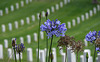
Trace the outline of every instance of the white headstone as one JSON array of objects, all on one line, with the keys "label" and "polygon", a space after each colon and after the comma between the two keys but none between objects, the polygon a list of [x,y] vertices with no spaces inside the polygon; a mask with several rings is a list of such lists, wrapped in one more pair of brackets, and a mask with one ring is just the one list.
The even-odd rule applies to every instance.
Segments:
[{"label": "white headstone", "polygon": [[98,57],[96,57],[96,62],[98,62]]},{"label": "white headstone", "polygon": [[81,16],[82,21],[86,20],[84,19],[84,15],[81,15]]},{"label": "white headstone", "polygon": [[96,8],[94,6],[93,10],[94,14],[98,13],[96,12]]},{"label": "white headstone", "polygon": [[8,14],[8,8],[6,6],[5,11],[5,13]]},{"label": "white headstone", "polygon": [[[38,58],[38,49],[36,49],[36,58]],[[39,51],[39,60],[40,58],[40,49]]]},{"label": "white headstone", "polygon": [[26,20],[27,24],[30,24],[30,18],[28,17],[26,17]]},{"label": "white headstone", "polygon": [[14,7],[15,6],[11,5],[11,11],[14,11]]},{"label": "white headstone", "polygon": [[5,38],[4,43],[5,48],[8,48],[8,40],[6,39]]},{"label": "white headstone", "polygon": [[25,6],[24,5],[24,1],[21,1],[21,7]]},{"label": "white headstone", "polygon": [[97,54],[98,58],[98,62],[100,62],[100,53]]},{"label": "white headstone", "polygon": [[59,47],[59,53],[62,54],[63,52],[63,51],[62,47]]},{"label": "white headstone", "polygon": [[75,19],[73,19],[72,22],[73,26],[77,25],[75,23]]},{"label": "white headstone", "polygon": [[40,50],[39,53],[40,51],[40,62],[45,62],[45,55],[44,50]]},{"label": "white headstone", "polygon": [[32,21],[35,21],[35,17],[36,16],[32,15]]},{"label": "white headstone", "polygon": [[34,33],[34,41],[38,41],[37,37],[37,33]]},{"label": "white headstone", "polygon": [[37,18],[39,21],[39,13],[37,13]]},{"label": "white headstone", "polygon": [[67,61],[66,57],[66,54],[64,53],[61,54],[62,58],[62,62],[65,62],[65,58]]},{"label": "white headstone", "polygon": [[84,62],[84,55],[81,55],[80,58],[80,62]]},{"label": "white headstone", "polygon": [[15,21],[15,28],[18,29],[18,23],[19,22]]},{"label": "white headstone", "polygon": [[20,43],[24,43],[24,38],[22,37],[20,37]]},{"label": "white headstone", "polygon": [[44,39],[44,35],[43,31],[40,31],[41,40],[42,39]]},{"label": "white headstone", "polygon": [[10,48],[8,48],[8,56],[11,60],[12,58],[12,49]]},{"label": "white headstone", "polygon": [[32,2],[32,0],[28,0],[31,2]]},{"label": "white headstone", "polygon": [[88,62],[93,62],[93,59],[91,55],[88,59]]},{"label": "white headstone", "polygon": [[42,17],[45,17],[45,13],[46,12],[42,11]]},{"label": "white headstone", "polygon": [[71,62],[71,48],[67,48],[67,54],[68,62]]},{"label": "white headstone", "polygon": [[2,26],[2,32],[5,32],[6,30],[6,28],[4,24]]},{"label": "white headstone", "polygon": [[60,6],[62,9],[63,5],[63,2],[60,2]]},{"label": "white headstone", "polygon": [[68,0],[68,3],[70,3],[70,0]]},{"label": "white headstone", "polygon": [[80,24],[80,17],[77,17],[77,24]]},{"label": "white headstone", "polygon": [[88,13],[85,13],[86,19],[89,19],[89,17]]},{"label": "white headstone", "polygon": [[21,19],[21,25],[24,25],[24,21],[25,20]]},{"label": "white headstone", "polygon": [[27,35],[27,41],[29,45],[31,42],[31,36],[29,35]]},{"label": "white headstone", "polygon": [[19,3],[16,3],[16,9],[19,9]]},{"label": "white headstone", "polygon": [[33,59],[32,48],[27,48],[27,60],[31,62],[33,61]]},{"label": "white headstone", "polygon": [[64,0],[64,4],[67,4],[67,0]]},{"label": "white headstone", "polygon": [[53,60],[53,62],[57,62],[56,50],[55,48],[52,48]]},{"label": "white headstone", "polygon": [[72,62],[76,62],[76,54],[75,53],[71,51],[71,60]]},{"label": "white headstone", "polygon": [[90,12],[90,16],[93,16],[93,13],[91,9]]},{"label": "white headstone", "polygon": [[84,39],[85,46],[88,46],[88,41],[87,43],[86,39]]},{"label": "white headstone", "polygon": [[[45,48],[44,48],[45,58],[46,56],[47,49]],[[48,56],[48,55],[47,54],[47,56]]]},{"label": "white headstone", "polygon": [[54,6],[51,7],[51,12],[54,12]]},{"label": "white headstone", "polygon": [[[16,59],[19,60],[19,53],[16,53]],[[20,57],[22,60],[22,53],[20,53]]]},{"label": "white headstone", "polygon": [[30,1],[26,0],[26,4],[30,3],[28,2]]},{"label": "white headstone", "polygon": [[100,5],[97,5],[97,10],[100,11]]},{"label": "white headstone", "polygon": [[8,24],[9,30],[10,31],[12,31],[12,24],[10,23]]},{"label": "white headstone", "polygon": [[68,22],[68,28],[71,28],[71,22]]},{"label": "white headstone", "polygon": [[3,46],[4,45],[0,44],[0,59],[3,59]]},{"label": "white headstone", "polygon": [[48,15],[50,15],[50,9],[47,9]]},{"label": "white headstone", "polygon": [[0,10],[0,16],[3,16],[3,12],[4,11]]},{"label": "white headstone", "polygon": [[60,5],[56,4],[56,10],[59,10],[59,6]]},{"label": "white headstone", "polygon": [[88,52],[88,58],[92,57],[91,56],[91,51],[89,49],[85,49],[84,52],[84,62],[86,62],[86,55]]}]

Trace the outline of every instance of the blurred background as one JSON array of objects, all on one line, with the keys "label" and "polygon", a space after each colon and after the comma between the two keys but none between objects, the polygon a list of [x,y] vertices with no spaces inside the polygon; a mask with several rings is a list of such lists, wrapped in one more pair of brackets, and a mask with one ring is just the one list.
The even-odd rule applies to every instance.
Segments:
[{"label": "blurred background", "polygon": [[[38,20],[39,22],[38,16],[41,11],[42,16],[41,20],[42,25],[46,20],[45,16],[45,12],[47,11],[49,12],[48,19],[53,20],[59,19],[58,20],[62,23],[66,23],[67,30],[65,35],[74,36],[76,41],[78,40],[82,40],[84,44],[85,35],[90,31],[94,31],[93,30],[99,31],[100,29],[100,7],[99,0],[98,1],[94,0],[0,0],[0,34],[0,44],[3,45],[3,59],[0,59],[0,62],[14,62],[14,60],[13,59],[9,59],[7,50],[9,49],[7,48],[12,48],[12,38],[16,38],[17,39],[16,41],[18,45],[21,41],[20,37],[21,38],[22,37],[24,42],[25,48],[25,52],[23,52],[23,55],[22,62],[28,62],[27,59],[27,53],[26,49],[28,48],[32,48],[33,58],[33,62],[36,62],[36,50],[38,43],[38,42],[34,40],[35,36],[34,33],[38,34]],[[54,36],[53,43],[53,47],[56,48],[57,58],[57,62],[62,62],[62,58],[59,52],[59,48],[57,46],[58,43],[57,42],[59,38],[55,37]],[[46,46],[46,35],[44,31],[44,39],[40,39],[40,49],[44,49]],[[94,46],[92,44],[88,43],[88,46],[84,47],[91,50],[91,54],[93,57],[93,53],[92,53]],[[8,42],[8,47],[5,47],[5,40],[9,41]],[[30,43],[28,43],[28,34],[31,38]],[[74,24],[73,20],[75,20],[75,25],[72,24]],[[84,53],[79,53],[79,55],[83,54]],[[50,40],[49,38],[49,42],[50,44]],[[83,14],[83,18],[82,16]],[[79,61],[80,62],[80,58]],[[86,15],[87,14],[89,15]],[[64,51],[65,53],[65,50]]]}]

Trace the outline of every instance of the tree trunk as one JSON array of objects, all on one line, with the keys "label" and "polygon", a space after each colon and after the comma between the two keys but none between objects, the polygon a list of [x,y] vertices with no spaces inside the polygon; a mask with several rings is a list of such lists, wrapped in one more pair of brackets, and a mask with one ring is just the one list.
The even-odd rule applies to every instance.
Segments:
[{"label": "tree trunk", "polygon": [[99,2],[97,0],[93,0],[92,3],[97,4]]}]

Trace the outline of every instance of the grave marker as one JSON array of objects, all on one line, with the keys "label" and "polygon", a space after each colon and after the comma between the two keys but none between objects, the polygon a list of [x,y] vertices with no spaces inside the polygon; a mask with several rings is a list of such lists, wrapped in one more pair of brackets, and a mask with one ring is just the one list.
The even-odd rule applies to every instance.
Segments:
[{"label": "grave marker", "polygon": [[56,49],[54,48],[52,48],[53,60],[53,62],[57,62],[57,59],[56,56],[57,58],[56,53]]},{"label": "grave marker", "polygon": [[93,16],[93,13],[91,9],[90,12],[90,17]]},{"label": "grave marker", "polygon": [[56,4],[56,10],[59,10],[59,6],[60,5]]},{"label": "grave marker", "polygon": [[96,8],[94,6],[93,10],[94,14],[98,13],[96,12]]},{"label": "grave marker", "polygon": [[54,12],[54,6],[51,7],[51,12]]},{"label": "grave marker", "polygon": [[10,23],[8,24],[9,30],[10,31],[12,31],[12,24]]},{"label": "grave marker", "polygon": [[31,42],[31,36],[29,35],[27,35],[27,41],[29,45]]},{"label": "grave marker", "polygon": [[5,38],[4,43],[5,48],[8,48],[8,40],[6,39]]},{"label": "grave marker", "polygon": [[18,23],[19,22],[15,21],[15,28],[18,29]]},{"label": "grave marker", "polygon": [[37,18],[39,21],[39,13],[37,13]]},{"label": "grave marker", "polygon": [[86,39],[84,39],[85,46],[88,46],[88,41],[87,43]]},{"label": "grave marker", "polygon": [[40,31],[41,40],[42,39],[44,39],[44,35],[43,31]]},{"label": "grave marker", "polygon": [[77,24],[80,24],[80,17],[77,17]]},{"label": "grave marker", "polygon": [[68,28],[71,28],[71,22],[68,22]]},{"label": "grave marker", "polygon": [[67,4],[67,0],[64,0],[64,4]]},{"label": "grave marker", "polygon": [[85,13],[86,19],[89,19],[89,17],[88,13]]},{"label": "grave marker", "polygon": [[84,62],[84,55],[81,55],[80,58],[80,62]]},{"label": "grave marker", "polygon": [[37,33],[34,33],[34,41],[37,41],[35,42],[39,41],[37,39]]},{"label": "grave marker", "polygon": [[27,48],[27,60],[32,62],[33,60],[32,48]]},{"label": "grave marker", "polygon": [[50,9],[47,9],[48,15],[50,15]]},{"label": "grave marker", "polygon": [[4,11],[0,10],[0,16],[3,16],[3,12]]},{"label": "grave marker", "polygon": [[62,62],[65,62],[65,58],[67,61],[66,57],[66,53],[63,53],[61,54],[62,58]]},{"label": "grave marker", "polygon": [[8,8],[6,6],[5,11],[5,13],[8,14]]},{"label": "grave marker", "polygon": [[84,15],[81,15],[81,16],[82,21],[86,20],[84,19]]},{"label": "grave marker", "polygon": [[73,19],[72,22],[73,26],[77,25],[75,23],[75,19]]},{"label": "grave marker", "polygon": [[30,3],[28,2],[30,1],[26,0],[26,4]]},{"label": "grave marker", "polygon": [[21,25],[24,25],[24,21],[25,20],[21,19]]},{"label": "grave marker", "polygon": [[36,16],[32,15],[32,21],[35,21],[35,17]]},{"label": "grave marker", "polygon": [[16,3],[16,9],[19,9],[19,3]]},{"label": "grave marker", "polygon": [[27,24],[30,24],[30,18],[28,17],[26,17],[26,20]]},{"label": "grave marker", "polygon": [[100,5],[97,5],[97,10],[100,11]]},{"label": "grave marker", "polygon": [[15,6],[11,5],[11,11],[14,11],[14,7]]},{"label": "grave marker", "polygon": [[40,62],[45,62],[45,55],[44,50],[40,50],[39,53],[40,51]]},{"label": "grave marker", "polygon": [[2,32],[5,32],[6,30],[6,28],[4,24],[2,24]]},{"label": "grave marker", "polygon": [[3,59],[3,46],[4,45],[0,44],[0,59]]},{"label": "grave marker", "polygon": [[24,1],[21,1],[21,7],[25,6],[24,5]]},{"label": "grave marker", "polygon": [[60,6],[62,9],[63,5],[63,2],[60,2]]},{"label": "grave marker", "polygon": [[8,58],[12,59],[12,49],[10,48],[8,48]]},{"label": "grave marker", "polygon": [[24,38],[22,37],[20,37],[20,43],[24,43]]}]

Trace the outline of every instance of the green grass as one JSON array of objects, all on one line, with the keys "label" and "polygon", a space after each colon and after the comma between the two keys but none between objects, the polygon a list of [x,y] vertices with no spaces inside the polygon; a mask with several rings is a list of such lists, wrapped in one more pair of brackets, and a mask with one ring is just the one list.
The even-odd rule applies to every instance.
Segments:
[{"label": "green grass", "polygon": [[[13,47],[11,45],[11,39],[14,37],[18,38],[17,39],[17,43],[20,43],[19,37],[24,37],[24,41],[26,49],[28,48],[32,48],[33,50],[33,61],[36,62],[36,54],[37,42],[34,41],[33,33],[36,32],[36,34],[38,30],[37,26],[38,28],[38,22],[37,18],[35,22],[32,22],[31,20],[31,24],[27,25],[26,22],[24,26],[19,25],[20,28],[16,29],[14,29],[14,21],[17,20],[18,20],[19,23],[21,18],[22,19],[23,17],[24,21],[27,16],[31,17],[31,15],[35,14],[43,10],[47,10],[46,9],[51,7],[52,5],[56,5],[54,4],[59,2],[58,1],[56,2],[51,3],[47,2],[46,3],[44,2],[32,2],[31,4],[27,5],[19,10],[14,11],[7,15],[5,15],[2,17],[0,17],[0,27],[2,23],[6,24],[6,27],[9,22],[13,23],[13,31],[9,31],[7,27],[7,31],[5,33],[1,33],[1,31],[0,32],[0,44],[3,44],[4,46],[4,39],[8,39],[9,43],[9,48]],[[94,6],[97,6],[90,3],[92,2],[90,2],[86,0],[75,0],[77,1],[72,1],[72,2],[66,5],[65,4],[63,8],[62,8],[57,11],[56,11],[49,16],[47,17],[50,18],[52,21],[52,19],[56,20],[54,19],[59,19],[62,23],[66,23],[66,26],[68,21],[72,21],[72,19],[76,19],[77,16],[81,16],[81,15],[86,13],[87,11],[88,13],[91,8],[92,10]],[[100,15],[99,17],[100,12],[97,12],[99,13],[95,15],[87,20],[86,19],[83,23],[82,20],[80,24],[75,26],[76,27],[72,27],[72,28],[67,30],[66,34],[72,36],[73,36],[77,39],[75,40],[82,40],[83,42],[83,38],[84,40],[86,34],[91,30],[94,31],[92,30],[97,30],[98,32],[100,24],[100,23],[99,19],[100,21]],[[59,38],[54,37],[53,42],[53,47],[55,47],[57,52],[57,62],[62,62],[61,59],[61,55],[59,54],[59,50],[57,46],[57,41]],[[4,58],[6,59],[0,60],[0,62],[4,62],[8,61],[7,53],[7,49],[4,48]],[[44,40],[41,40],[40,38],[40,48],[43,49],[47,46],[45,45],[44,44],[46,43],[44,38]],[[27,39],[26,37],[28,34],[31,35],[32,40],[31,44],[27,44]],[[22,62],[27,62],[27,52],[26,50],[23,54],[23,57]],[[92,57],[93,55],[93,53],[92,53],[94,46],[90,44],[89,45],[89,46],[85,48],[89,48],[91,51]],[[45,20],[45,18],[42,18],[42,24]],[[14,62],[12,59],[10,62]],[[49,40],[49,45],[50,43],[50,38]],[[79,53],[82,54],[84,53]],[[1,30],[1,26],[0,29]],[[2,3],[3,5],[3,2]],[[32,4],[33,3],[35,4]]]}]

